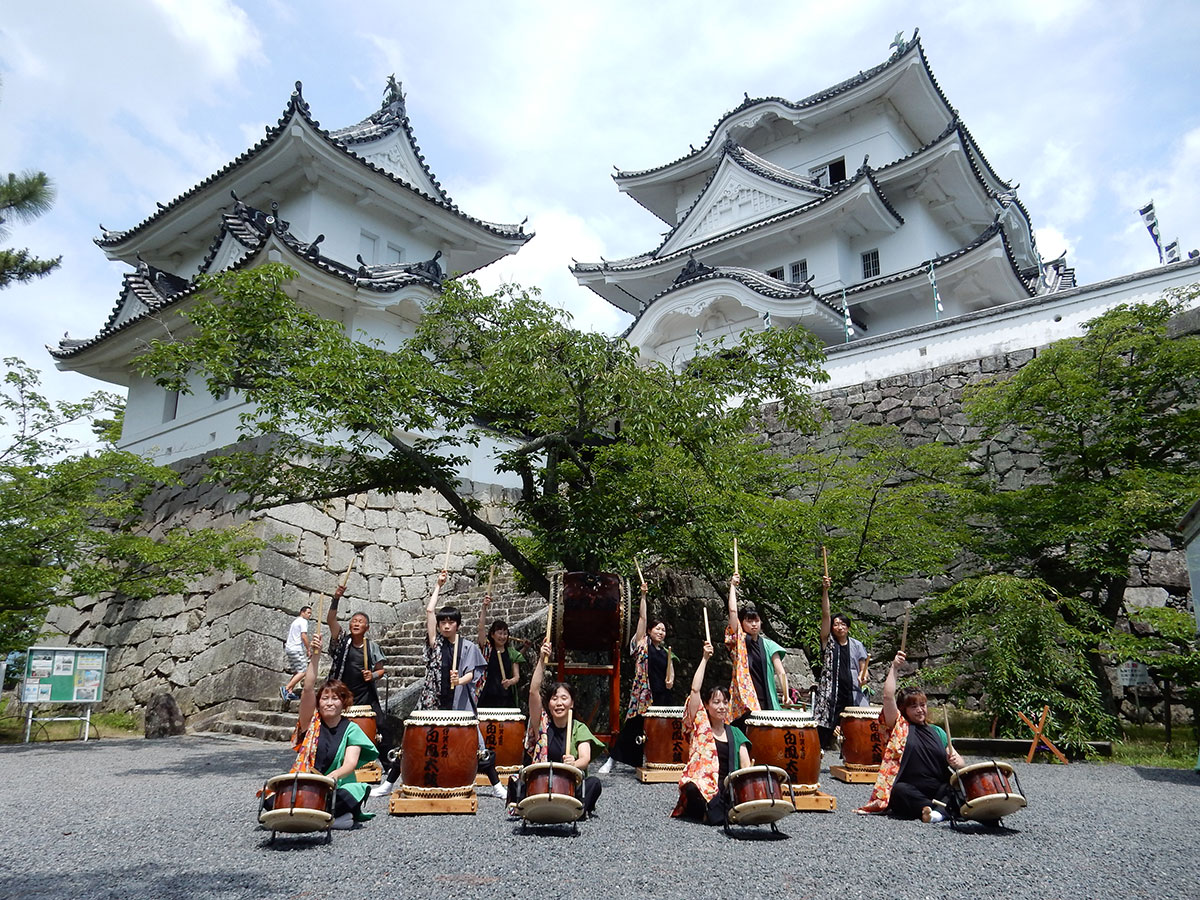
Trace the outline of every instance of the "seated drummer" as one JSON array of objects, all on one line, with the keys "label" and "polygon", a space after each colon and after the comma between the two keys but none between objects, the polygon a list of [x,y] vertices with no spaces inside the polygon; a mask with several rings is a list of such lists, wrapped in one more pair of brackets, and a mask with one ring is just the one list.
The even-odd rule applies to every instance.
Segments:
[{"label": "seated drummer", "polygon": [[[575,767],[584,772],[581,801],[585,818],[591,816],[602,790],[598,777],[585,775],[592,756],[605,746],[580,719],[572,717],[572,727],[569,739],[566,730],[569,711],[574,711],[575,689],[565,682],[553,682],[543,691],[544,671],[553,649],[547,640],[542,647],[532,673],[529,697],[529,715],[526,739],[526,750],[532,763],[561,762]],[[515,806],[526,796],[525,784],[517,774],[509,780],[508,795],[510,814],[515,814]]]},{"label": "seated drummer", "polygon": [[385,749],[388,745],[384,729],[385,722],[377,685],[386,675],[384,666],[386,661],[377,644],[368,638],[370,622],[366,613],[358,612],[351,615],[346,631],[340,626],[337,615],[340,592],[335,591],[327,616],[327,623],[330,629],[330,655],[332,662],[330,678],[343,682],[354,697],[352,705],[369,705],[375,714],[379,746]]},{"label": "seated drummer", "polygon": [[337,786],[334,801],[332,829],[350,829],[355,822],[371,819],[374,814],[362,810],[369,785],[356,781],[355,770],[377,758],[378,752],[374,743],[356,724],[343,717],[343,711],[352,704],[353,697],[346,685],[331,678],[315,689],[322,637],[318,634],[311,638],[309,663],[304,678],[294,744],[298,755],[291,771],[318,772],[334,780]]},{"label": "seated drummer", "polygon": [[684,733],[690,737],[689,758],[679,782],[679,799],[671,815],[693,819],[712,825],[724,825],[727,813],[727,794],[724,781],[731,771],[751,766],[750,743],[742,731],[726,721],[729,708],[728,690],[722,685],[712,685],[702,700],[701,691],[707,662],[714,652],[711,642],[705,641],[703,655],[692,681],[691,690],[684,709]]},{"label": "seated drummer", "polygon": [[[438,576],[437,585],[428,602],[426,612],[427,638],[425,679],[416,710],[457,710],[477,715],[474,683],[485,678],[487,662],[478,646],[460,635],[461,613],[454,606],[445,606],[435,611],[438,594],[448,579],[448,572],[444,569]],[[481,731],[478,738],[480,769],[488,778],[495,796],[502,798],[506,796],[495,767],[494,754],[486,748]],[[390,793],[401,773],[401,761],[398,757],[390,768],[384,781],[371,792],[374,797]],[[454,648],[458,647],[456,668]]]},{"label": "seated drummer", "polygon": [[763,623],[757,609],[749,602],[739,609],[736,598],[741,575],[734,573],[731,580],[728,598],[728,623],[725,634],[725,644],[733,658],[733,676],[729,690],[730,721],[740,727],[750,714],[763,710],[780,710],[788,698],[787,676],[781,662],[786,650],[763,634]]},{"label": "seated drummer", "polygon": [[949,782],[950,766],[961,769],[964,760],[952,747],[944,730],[927,722],[927,699],[923,690],[908,686],[897,695],[897,669],[907,660],[903,650],[895,657],[884,681],[881,720],[889,734],[878,777],[868,803],[856,811],[861,814],[886,813],[896,818],[919,819],[927,823],[940,822],[956,811]]}]

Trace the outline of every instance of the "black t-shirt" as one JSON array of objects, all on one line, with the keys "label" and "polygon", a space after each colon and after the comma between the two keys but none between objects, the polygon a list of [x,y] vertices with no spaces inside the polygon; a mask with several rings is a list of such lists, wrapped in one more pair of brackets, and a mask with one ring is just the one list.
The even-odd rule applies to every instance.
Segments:
[{"label": "black t-shirt", "polygon": [[747,652],[747,660],[751,677],[761,708],[767,710],[775,709],[774,703],[767,686],[765,672],[765,656],[764,647],[761,636],[752,637],[748,634],[745,639]]},{"label": "black t-shirt", "polygon": [[853,687],[851,678],[849,644],[844,646],[839,644],[834,640],[834,652],[836,656],[837,676],[835,695],[835,713],[839,713],[848,706],[853,706]]},{"label": "black t-shirt", "polygon": [[331,728],[322,723],[319,733],[315,758],[315,766],[319,772],[326,773],[331,769],[341,743],[349,723],[348,719],[342,717],[337,726]]},{"label": "black t-shirt", "polygon": [[488,661],[486,680],[480,696],[480,705],[484,707],[502,707],[507,706],[514,702],[512,689],[503,687],[502,680],[511,675],[512,662],[507,658],[508,649],[500,650],[493,648]]},{"label": "black t-shirt", "polygon": [[654,705],[669,705],[671,697],[666,685],[666,678],[668,663],[668,652],[665,647],[656,647],[653,642],[649,640],[648,665],[648,671],[649,683]]},{"label": "black t-shirt", "polygon": [[719,768],[717,785],[719,790],[723,790],[726,778],[729,774],[730,770],[729,759],[729,744],[728,740],[717,740],[714,736]]},{"label": "black t-shirt", "polygon": [[946,751],[936,730],[930,726],[910,723],[908,736],[897,779],[932,791],[948,782]]},{"label": "black t-shirt", "polygon": [[560,728],[550,721],[548,728],[547,757],[549,762],[562,762],[564,756],[566,752],[566,730],[565,726]]},{"label": "black t-shirt", "polygon": [[441,648],[440,673],[440,697],[439,708],[444,709],[452,709],[455,690],[455,686],[450,684],[450,673],[453,660],[454,642],[444,640],[440,642]]}]

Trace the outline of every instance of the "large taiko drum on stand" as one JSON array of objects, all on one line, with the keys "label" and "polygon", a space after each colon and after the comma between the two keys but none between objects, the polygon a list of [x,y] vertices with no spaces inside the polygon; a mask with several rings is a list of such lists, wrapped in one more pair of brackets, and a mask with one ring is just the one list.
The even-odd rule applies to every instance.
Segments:
[{"label": "large taiko drum on stand", "polygon": [[959,815],[963,818],[984,822],[994,822],[1028,805],[1022,793],[1013,768],[1007,763],[992,761],[966,766],[951,775],[951,786],[958,792],[960,800]]},{"label": "large taiko drum on stand", "polygon": [[524,744],[526,728],[526,718],[519,708],[479,708],[478,713],[479,725],[487,748],[494,752],[497,769],[503,774],[513,774],[520,768],[524,751]]},{"label": "large taiko drum on stand", "polygon": [[644,746],[644,760],[647,767],[683,767],[688,761],[690,742],[683,729],[684,707],[668,706],[651,706],[643,714]]},{"label": "large taiko drum on stand", "polygon": [[880,721],[882,707],[867,706],[865,707],[848,707],[843,710],[840,717],[840,727],[842,738],[841,752],[842,758],[848,768],[862,770],[877,770],[881,764],[887,736]]},{"label": "large taiko drum on stand", "polygon": [[786,710],[757,711],[745,720],[745,732],[753,747],[752,754],[756,762],[778,767],[784,770],[796,793],[812,793],[818,790],[822,755],[815,720],[809,715]]},{"label": "large taiko drum on stand", "polygon": [[747,825],[772,824],[796,810],[791,799],[787,772],[778,767],[767,765],[755,765],[730,772],[724,785],[729,794],[729,807],[727,813],[727,823],[733,825]]},{"label": "large taiko drum on stand", "polygon": [[478,761],[478,721],[471,712],[434,710],[430,711],[414,711],[406,721],[402,744],[401,767],[402,792],[408,796],[446,796],[471,793],[476,778]]},{"label": "large taiko drum on stand", "polygon": [[344,711],[344,717],[355,723],[366,735],[372,742],[378,744],[378,737],[376,716],[372,706],[363,704],[349,707]]},{"label": "large taiko drum on stand", "polygon": [[551,628],[555,643],[574,651],[608,653],[627,642],[632,632],[631,609],[628,580],[612,573],[567,572],[555,575],[551,580],[550,614],[552,618]]},{"label": "large taiko drum on stand", "polygon": [[560,824],[578,821],[583,812],[582,793],[583,772],[576,767],[563,763],[546,762],[528,765],[521,770],[519,776],[524,789],[524,796],[518,805],[518,812],[525,821],[541,824]]},{"label": "large taiko drum on stand", "polygon": [[318,773],[295,772],[276,776],[267,780],[264,785],[259,815],[260,824],[274,832],[302,833],[327,830],[333,819],[333,805],[336,783],[333,779]]}]

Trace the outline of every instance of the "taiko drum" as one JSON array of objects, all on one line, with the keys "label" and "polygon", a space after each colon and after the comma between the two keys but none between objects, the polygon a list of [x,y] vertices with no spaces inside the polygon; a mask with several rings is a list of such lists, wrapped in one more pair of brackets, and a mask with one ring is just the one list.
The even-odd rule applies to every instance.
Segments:
[{"label": "taiko drum", "polygon": [[777,767],[766,765],[756,765],[731,772],[725,781],[729,791],[731,804],[727,817],[730,823],[748,825],[772,823],[795,811],[793,806],[785,791],[785,782],[788,778],[787,772]]},{"label": "taiko drum", "polygon": [[401,777],[403,784],[426,788],[454,788],[474,785],[478,763],[478,720],[470,714],[454,711],[417,711],[406,721],[402,744]]},{"label": "taiko drum", "polygon": [[848,707],[842,711],[840,718],[840,727],[842,735],[841,755],[847,765],[867,767],[878,767],[881,763],[886,741],[886,736],[879,719],[882,707]]},{"label": "taiko drum", "polygon": [[495,764],[499,767],[520,767],[522,760],[526,727],[526,718],[518,708],[479,708],[478,713],[479,724],[486,747],[495,753]]},{"label": "taiko drum", "polygon": [[273,792],[273,796],[266,798],[259,816],[260,823],[273,831],[302,833],[327,828],[332,819],[332,801],[336,783],[333,779],[318,773],[295,772],[276,776],[267,780],[263,793]]},{"label": "taiko drum", "polygon": [[984,822],[997,820],[1027,806],[1027,801],[1021,793],[1018,785],[1014,787],[1015,774],[1011,765],[993,760],[964,767],[951,775],[951,785],[959,791],[963,800],[960,809],[962,817]]},{"label": "taiko drum", "polygon": [[684,707],[650,706],[643,715],[644,731],[644,758],[646,763],[657,765],[685,765],[688,759],[690,742],[683,729]]},{"label": "taiko drum", "polygon": [[818,786],[821,761],[820,743],[815,721],[811,717],[788,711],[761,711],[752,714],[745,722],[745,732],[752,745],[752,756],[756,762],[778,767],[786,772],[794,786]]},{"label": "taiko drum", "polygon": [[518,805],[518,812],[526,821],[544,824],[558,824],[575,821],[582,815],[583,805],[579,796],[584,772],[573,766],[562,763],[545,762],[528,765],[521,770],[520,777],[525,789],[525,796]]},{"label": "taiko drum", "polygon": [[344,713],[344,717],[355,723],[373,743],[378,743],[376,715],[370,705],[355,705],[347,708]]}]

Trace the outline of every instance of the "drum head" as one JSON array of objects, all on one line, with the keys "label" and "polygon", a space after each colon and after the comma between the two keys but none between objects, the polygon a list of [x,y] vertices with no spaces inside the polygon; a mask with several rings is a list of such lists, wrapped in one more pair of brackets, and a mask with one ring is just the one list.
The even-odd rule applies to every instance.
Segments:
[{"label": "drum head", "polygon": [[562,824],[576,821],[581,817],[583,810],[583,803],[574,797],[563,794],[548,794],[543,793],[528,796],[522,800],[518,806],[518,812],[525,820],[539,824]]},{"label": "drum head", "polygon": [[267,810],[260,813],[259,822],[266,828],[273,831],[292,833],[302,833],[327,830],[333,818],[327,811],[300,808],[296,809]]},{"label": "drum head", "polygon": [[1008,793],[1010,794],[991,794],[963,803],[960,809],[960,817],[982,822],[994,822],[1027,806],[1027,802],[1021,794]]},{"label": "drum head", "polygon": [[285,789],[295,781],[302,785],[306,783],[320,785],[330,789],[336,786],[335,780],[319,773],[311,772],[299,772],[297,773],[287,773],[275,776],[267,780],[266,785],[270,790],[278,792]]},{"label": "drum head", "polygon": [[584,775],[583,771],[576,767],[565,763],[557,762],[542,762],[526,765],[520,771],[520,779],[527,783],[532,778],[540,774],[549,774],[552,768],[554,775],[561,777],[569,777],[573,780],[577,788],[582,782]]},{"label": "drum head", "polygon": [[791,803],[786,800],[780,800],[761,799],[746,802],[735,806],[730,810],[727,817],[731,824],[748,825],[769,824],[779,820],[796,811]]},{"label": "drum head", "polygon": [[961,779],[977,772],[992,772],[997,770],[1008,779],[1012,778],[1014,774],[1013,766],[999,761],[992,760],[985,762],[977,763],[965,766],[952,773],[950,777],[950,784],[957,785]]}]

